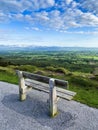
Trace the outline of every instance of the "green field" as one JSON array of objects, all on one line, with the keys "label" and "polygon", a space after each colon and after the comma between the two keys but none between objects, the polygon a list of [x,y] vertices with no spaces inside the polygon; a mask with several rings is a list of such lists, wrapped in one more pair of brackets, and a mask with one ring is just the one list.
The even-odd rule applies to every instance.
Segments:
[{"label": "green field", "polygon": [[27,52],[23,51],[24,52],[19,51],[16,51],[12,52],[0,53],[0,80],[16,84],[18,83],[18,79],[15,73],[15,71],[16,69],[28,71],[30,72],[57,78],[61,79],[68,80],[69,84],[69,89],[74,91],[78,93],[77,94],[74,98],[74,100],[84,103],[92,107],[94,107],[98,108],[98,52],[96,51],[51,51],[32,51]]}]

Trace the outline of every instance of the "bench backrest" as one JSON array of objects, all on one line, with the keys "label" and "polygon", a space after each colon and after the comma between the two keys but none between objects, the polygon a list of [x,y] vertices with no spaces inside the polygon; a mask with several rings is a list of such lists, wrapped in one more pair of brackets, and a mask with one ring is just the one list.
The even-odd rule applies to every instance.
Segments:
[{"label": "bench backrest", "polygon": [[[21,71],[24,78],[28,78],[31,79],[45,83],[49,84],[49,80],[52,78],[50,77],[40,75],[27,72],[23,71]],[[59,79],[53,78],[55,82],[55,86],[64,87],[62,88],[67,88],[68,90],[68,81],[61,80]],[[18,73],[20,71],[17,70],[16,72]]]}]

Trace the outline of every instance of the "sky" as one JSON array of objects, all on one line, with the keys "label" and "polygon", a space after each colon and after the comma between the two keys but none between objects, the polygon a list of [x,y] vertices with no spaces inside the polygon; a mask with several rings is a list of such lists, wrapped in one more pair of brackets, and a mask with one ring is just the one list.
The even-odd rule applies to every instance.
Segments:
[{"label": "sky", "polygon": [[26,46],[30,45],[35,46],[49,46],[80,47],[98,47],[98,0],[0,0],[0,45],[11,45]]}]

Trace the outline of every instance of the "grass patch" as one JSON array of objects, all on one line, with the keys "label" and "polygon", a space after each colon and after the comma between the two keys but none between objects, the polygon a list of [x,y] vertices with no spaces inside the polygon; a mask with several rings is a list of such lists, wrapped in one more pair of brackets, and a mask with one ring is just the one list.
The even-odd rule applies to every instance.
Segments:
[{"label": "grass patch", "polygon": [[18,84],[18,78],[15,73],[14,69],[10,67],[0,67],[0,81],[8,82],[9,83]]},{"label": "grass patch", "polygon": [[70,85],[70,90],[77,92],[76,96],[74,97],[74,101],[75,100],[84,104],[87,104],[88,106],[98,108],[98,90],[94,88],[92,90],[92,88],[87,90],[79,86],[76,86]]}]

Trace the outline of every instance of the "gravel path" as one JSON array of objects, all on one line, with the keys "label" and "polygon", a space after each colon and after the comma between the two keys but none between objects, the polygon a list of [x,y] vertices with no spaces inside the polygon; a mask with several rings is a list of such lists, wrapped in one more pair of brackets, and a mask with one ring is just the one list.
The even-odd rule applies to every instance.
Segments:
[{"label": "gravel path", "polygon": [[48,94],[34,90],[28,92],[27,100],[23,102],[20,102],[18,99],[18,86],[16,85],[11,84],[3,82],[0,82],[0,130],[98,130],[98,109],[91,108],[83,104],[73,101],[67,101],[63,99],[60,99],[58,102],[59,114],[54,118],[50,118],[48,115],[48,106],[47,104]]}]

